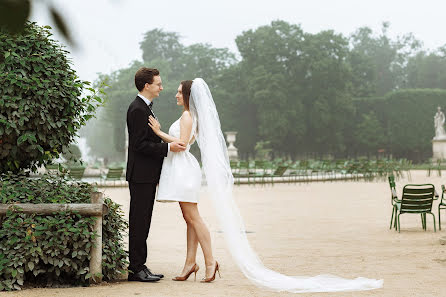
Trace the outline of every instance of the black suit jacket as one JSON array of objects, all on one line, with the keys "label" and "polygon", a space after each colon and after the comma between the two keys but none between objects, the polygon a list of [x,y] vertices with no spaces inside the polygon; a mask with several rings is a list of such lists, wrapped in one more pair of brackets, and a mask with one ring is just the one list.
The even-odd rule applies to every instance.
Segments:
[{"label": "black suit jacket", "polygon": [[135,100],[130,105],[127,112],[127,125],[129,137],[128,154],[126,177],[126,181],[137,183],[158,183],[160,176],[163,160],[167,156],[168,150],[168,143],[161,143],[161,138],[155,134],[148,124],[148,119],[152,112],[143,99],[137,96]]}]

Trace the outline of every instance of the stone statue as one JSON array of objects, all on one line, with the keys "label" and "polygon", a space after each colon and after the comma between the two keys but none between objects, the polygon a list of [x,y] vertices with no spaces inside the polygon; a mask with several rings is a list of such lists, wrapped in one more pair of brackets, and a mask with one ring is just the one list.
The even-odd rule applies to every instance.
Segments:
[{"label": "stone statue", "polygon": [[445,116],[443,112],[442,113],[441,108],[439,105],[437,108],[437,112],[434,117],[435,133],[434,141],[435,140],[439,140],[446,139],[446,132],[444,128],[445,120]]}]

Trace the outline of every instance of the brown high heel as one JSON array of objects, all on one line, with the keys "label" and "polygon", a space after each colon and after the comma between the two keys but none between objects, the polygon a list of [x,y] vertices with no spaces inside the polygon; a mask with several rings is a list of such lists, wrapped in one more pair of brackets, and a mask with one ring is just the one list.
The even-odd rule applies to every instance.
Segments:
[{"label": "brown high heel", "polygon": [[214,281],[216,276],[216,272],[218,272],[220,279],[221,277],[219,269],[219,265],[217,261],[216,260],[215,269],[212,277],[203,279],[201,282],[206,283],[208,283]]},{"label": "brown high heel", "polygon": [[194,281],[196,281],[196,274],[199,269],[199,266],[196,264],[194,264],[189,272],[184,276],[177,276],[171,280],[178,281],[186,281],[192,273],[195,273],[195,276]]}]

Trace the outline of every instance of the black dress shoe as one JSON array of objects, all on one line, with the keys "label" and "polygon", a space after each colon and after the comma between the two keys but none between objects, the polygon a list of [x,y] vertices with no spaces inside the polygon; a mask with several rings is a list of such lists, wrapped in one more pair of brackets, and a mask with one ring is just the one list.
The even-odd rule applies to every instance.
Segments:
[{"label": "black dress shoe", "polygon": [[128,279],[128,281],[151,282],[155,282],[160,280],[160,278],[156,276],[147,274],[145,270],[143,269],[137,273],[133,273],[129,274]]},{"label": "black dress shoe", "polygon": [[162,278],[164,278],[164,275],[162,274],[155,274],[150,271],[151,270],[146,267],[143,268],[143,269],[149,276],[153,276],[157,277],[161,279]]}]

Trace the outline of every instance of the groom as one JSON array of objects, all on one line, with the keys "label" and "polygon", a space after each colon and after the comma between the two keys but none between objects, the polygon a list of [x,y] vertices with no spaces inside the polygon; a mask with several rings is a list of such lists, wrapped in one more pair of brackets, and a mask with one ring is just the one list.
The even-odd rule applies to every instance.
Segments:
[{"label": "groom", "polygon": [[167,155],[168,151],[177,152],[185,150],[184,144],[176,142],[169,143],[163,143],[148,125],[149,116],[156,117],[152,109],[153,101],[163,89],[159,70],[143,67],[135,73],[135,85],[139,92],[136,98],[130,105],[127,112],[127,125],[129,137],[128,154],[126,177],[129,185],[130,195],[129,232],[129,281],[153,282],[162,279],[164,275],[152,273],[145,265],[147,258],[147,239],[150,227],[156,188],[159,181],[163,160]]}]

